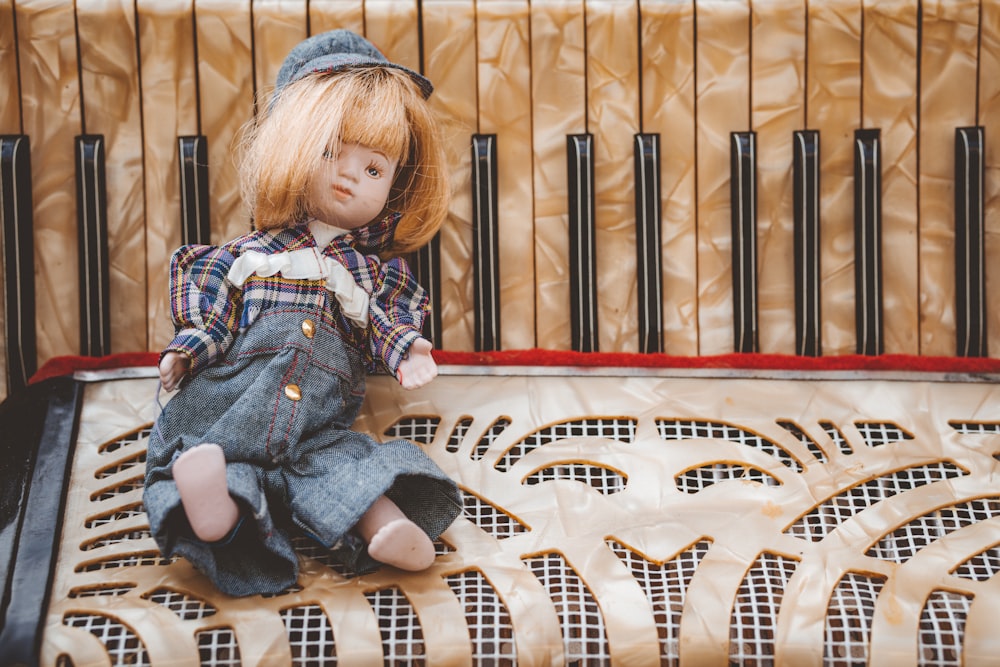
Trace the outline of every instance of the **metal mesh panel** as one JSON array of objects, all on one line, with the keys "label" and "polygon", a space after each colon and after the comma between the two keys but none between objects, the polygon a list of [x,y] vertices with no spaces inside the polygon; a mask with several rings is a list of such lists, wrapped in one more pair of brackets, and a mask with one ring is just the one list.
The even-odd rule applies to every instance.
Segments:
[{"label": "metal mesh panel", "polygon": [[209,603],[180,592],[165,588],[159,588],[142,596],[151,601],[167,608],[183,620],[200,619],[211,616],[217,613],[216,608]]},{"label": "metal mesh panel", "polygon": [[971,434],[991,434],[1000,433],[1000,422],[975,422],[949,421],[950,426],[960,433]]},{"label": "metal mesh panel", "polygon": [[285,626],[292,655],[292,664],[296,667],[319,667],[336,664],[336,650],[333,633],[328,619],[319,605],[311,604],[283,609],[280,614]]},{"label": "metal mesh panel", "polygon": [[172,560],[161,557],[158,551],[152,550],[117,557],[111,557],[90,562],[84,563],[77,567],[77,572],[91,572],[95,571],[130,567],[154,565],[168,565]]},{"label": "metal mesh panel", "polygon": [[960,564],[954,571],[955,576],[976,581],[987,581],[1000,571],[1000,544],[981,551]]},{"label": "metal mesh panel", "polygon": [[512,465],[537,448],[569,438],[580,438],[585,437],[602,438],[625,443],[633,442],[636,424],[635,419],[613,418],[592,418],[567,421],[549,426],[532,433],[507,450],[494,467],[501,471],[508,471]]},{"label": "metal mesh panel", "polygon": [[[963,619],[990,607],[967,602],[993,594],[993,577],[1000,568],[1000,517],[996,517],[993,432],[956,408],[955,391],[967,391],[966,405],[992,405],[973,388],[910,386],[900,382],[882,386],[894,405],[924,403],[954,419],[905,421],[897,411],[880,417],[863,382],[836,385],[777,382],[746,389],[797,415],[794,425],[762,410],[759,400],[703,406],[699,417],[690,397],[718,395],[714,387],[656,378],[482,378],[441,377],[437,382],[460,384],[446,393],[469,402],[435,407],[434,393],[408,392],[373,380],[374,404],[398,406],[398,412],[361,413],[358,430],[414,438],[461,486],[465,511],[434,546],[438,557],[427,573],[404,573],[388,568],[358,576],[335,561],[330,551],[303,535],[293,539],[301,564],[299,581],[284,592],[237,601],[222,595],[186,561],[161,558],[142,515],[141,464],[152,405],[118,426],[107,423],[114,410],[83,408],[46,633],[44,666],[74,663],[73,646],[86,626],[116,656],[106,664],[141,664],[143,646],[161,657],[166,636],[185,638],[170,647],[177,663],[224,665],[261,663],[261,650],[279,652],[296,664],[443,663],[471,654],[474,664],[606,664],[618,661],[671,666],[689,662],[792,665],[778,631],[805,623],[794,642],[833,665],[861,664],[871,657],[919,652],[925,662],[958,660],[984,648],[969,648]],[[903,630],[883,631],[895,599],[874,604],[890,573],[905,571],[908,580],[950,591],[959,597],[895,586],[890,590],[912,617]],[[716,440],[665,446],[664,435]],[[524,396],[558,394],[561,400],[527,405]],[[943,542],[927,559],[908,557],[932,542]],[[855,401],[867,407],[856,417],[844,415],[844,406]],[[788,452],[761,436],[777,429]],[[578,441],[548,447],[571,432]],[[656,421],[665,410],[683,417]],[[322,610],[349,610],[336,619]],[[507,455],[508,471],[493,466]],[[599,415],[579,417],[596,405]]]},{"label": "metal mesh panel", "polygon": [[445,449],[449,452],[457,452],[469,429],[473,421],[472,417],[466,417],[461,419],[456,423],[455,427],[450,435]]},{"label": "metal mesh panel", "polygon": [[912,440],[914,436],[897,425],[889,422],[856,422],[855,426],[868,446],[873,447],[885,445],[907,440]]},{"label": "metal mesh panel", "polygon": [[868,551],[868,555],[884,560],[900,563],[904,562],[925,546],[958,529],[1000,515],[1000,498],[985,498],[957,504],[916,518],[884,536]]},{"label": "metal mesh panel", "polygon": [[527,530],[526,526],[509,514],[500,509],[488,501],[466,490],[463,494],[464,515],[476,525],[497,540],[505,539]]},{"label": "metal mesh panel", "polygon": [[196,641],[198,645],[199,660],[203,667],[240,667],[242,663],[239,647],[233,629],[226,627],[220,627],[200,631],[195,634]]},{"label": "metal mesh panel", "polygon": [[115,486],[103,490],[93,496],[93,500],[97,502],[103,502],[114,498],[118,496],[141,490],[143,486],[143,477],[140,475]]},{"label": "metal mesh panel", "polygon": [[126,505],[104,514],[92,516],[86,520],[85,525],[88,528],[100,528],[106,525],[145,515],[145,511],[142,503],[133,503],[135,504]]},{"label": "metal mesh panel", "polygon": [[545,589],[552,601],[559,618],[567,663],[581,660],[592,661],[596,664],[609,659],[609,651],[602,614],[592,594],[578,574],[569,566],[560,554],[550,553],[525,559],[526,564]]},{"label": "metal mesh panel", "polygon": [[525,478],[524,483],[528,485],[533,485],[551,481],[560,480],[579,482],[595,489],[606,496],[624,491],[627,481],[626,477],[619,472],[607,467],[592,464],[580,463],[568,463],[546,467],[535,472]]},{"label": "metal mesh panel", "polygon": [[844,667],[867,663],[871,633],[872,619],[877,598],[885,582],[882,578],[852,572],[848,572],[841,579],[831,595],[826,617],[824,652],[824,664],[828,667]]},{"label": "metal mesh panel", "polygon": [[423,445],[428,445],[433,441],[440,421],[440,417],[424,416],[407,416],[401,418],[383,432],[385,436],[395,439],[407,439]]},{"label": "metal mesh panel", "polygon": [[145,452],[143,452],[117,462],[104,468],[101,468],[94,472],[97,479],[104,479],[134,468],[145,463]]},{"label": "metal mesh panel", "polygon": [[785,532],[812,541],[819,541],[841,525],[859,513],[904,491],[947,479],[959,477],[967,473],[950,462],[940,461],[934,463],[902,469],[855,486],[822,502],[787,528]]},{"label": "metal mesh panel", "polygon": [[493,587],[481,572],[472,570],[445,577],[447,582],[463,607],[474,654],[477,664],[501,667],[511,667],[517,664],[516,645],[514,638],[514,631],[509,613]]},{"label": "metal mesh panel", "polygon": [[152,425],[148,424],[123,435],[116,439],[104,443],[98,447],[98,453],[103,455],[112,454],[123,448],[133,444],[140,443],[148,438],[152,431]]},{"label": "metal mesh panel", "polygon": [[710,439],[723,440],[756,449],[772,457],[783,465],[795,471],[802,471],[802,466],[796,459],[778,444],[754,432],[727,424],[721,422],[677,419],[657,419],[656,424],[661,438],[668,441],[692,439]]},{"label": "metal mesh panel", "polygon": [[821,463],[825,463],[829,460],[826,454],[813,438],[808,435],[799,425],[792,421],[778,420],[777,424],[796,437],[801,443],[805,445],[811,454]]},{"label": "metal mesh panel", "polygon": [[850,444],[841,431],[834,423],[827,421],[821,421],[820,425],[835,445],[841,454],[847,455],[853,453],[853,449]]},{"label": "metal mesh panel", "polygon": [[366,597],[374,610],[377,617],[383,645],[385,665],[424,665],[424,649],[423,632],[416,614],[408,599],[398,588],[394,587],[366,593]]},{"label": "metal mesh panel", "polygon": [[102,548],[113,545],[144,539],[151,536],[148,529],[143,529],[128,532],[111,534],[99,539],[87,543],[81,544],[81,551],[88,551]]},{"label": "metal mesh panel", "polygon": [[730,630],[730,664],[749,665],[769,665],[773,663],[775,652],[774,632],[785,588],[797,565],[797,561],[777,555],[765,552],[752,565],[739,589],[734,606]]},{"label": "metal mesh panel", "polygon": [[918,636],[918,665],[924,665],[928,667],[960,667],[963,663],[962,657],[963,639],[966,620],[972,600],[972,596],[936,589],[929,597],[922,611]]},{"label": "metal mesh panel", "polygon": [[505,417],[500,417],[494,421],[488,429],[484,432],[476,446],[471,453],[471,459],[475,461],[480,461],[490,447],[502,434],[511,423],[510,419]]},{"label": "metal mesh panel", "polygon": [[93,585],[91,586],[83,586],[74,588],[68,593],[68,597],[73,599],[78,598],[101,597],[101,596],[112,597],[122,595],[134,589],[135,585]]},{"label": "metal mesh panel", "polygon": [[780,486],[781,482],[770,474],[758,468],[747,465],[732,463],[714,463],[686,471],[675,477],[675,484],[679,491],[690,494],[695,494],[717,483],[739,480],[758,483],[767,486]]},{"label": "metal mesh panel", "polygon": [[610,539],[607,544],[628,569],[642,588],[652,608],[660,644],[660,661],[662,667],[678,667],[680,663],[679,642],[679,629],[681,616],[685,605],[687,592],[691,579],[711,545],[707,540],[700,541],[678,554],[672,559],[660,564],[649,561],[625,546]]},{"label": "metal mesh panel", "polygon": [[96,614],[67,614],[63,620],[64,624],[71,627],[81,629],[91,633],[105,646],[111,665],[133,665],[139,667],[145,667],[151,664],[145,647],[136,635],[126,626],[120,622],[110,617]]}]

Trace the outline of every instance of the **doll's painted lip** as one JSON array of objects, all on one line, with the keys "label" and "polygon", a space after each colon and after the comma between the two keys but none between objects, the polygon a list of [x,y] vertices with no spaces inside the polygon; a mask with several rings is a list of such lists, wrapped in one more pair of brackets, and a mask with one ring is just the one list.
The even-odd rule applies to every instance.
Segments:
[{"label": "doll's painted lip", "polygon": [[340,186],[333,186],[333,191],[335,196],[339,199],[347,199],[351,197],[353,193],[350,189]]}]

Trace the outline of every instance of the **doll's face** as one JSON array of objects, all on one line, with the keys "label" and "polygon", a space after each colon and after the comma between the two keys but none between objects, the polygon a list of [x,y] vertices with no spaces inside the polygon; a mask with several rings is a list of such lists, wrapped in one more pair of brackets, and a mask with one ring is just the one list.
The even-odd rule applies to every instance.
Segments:
[{"label": "doll's face", "polygon": [[327,156],[310,185],[308,196],[310,213],[318,220],[343,229],[352,230],[370,223],[384,208],[389,195],[398,164],[398,160],[377,149],[354,143],[343,143],[337,156]]}]

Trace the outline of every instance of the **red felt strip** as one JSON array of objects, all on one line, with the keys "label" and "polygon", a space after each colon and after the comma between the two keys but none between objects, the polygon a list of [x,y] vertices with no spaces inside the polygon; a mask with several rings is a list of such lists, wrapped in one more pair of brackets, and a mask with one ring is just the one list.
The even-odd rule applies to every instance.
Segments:
[{"label": "red felt strip", "polygon": [[[491,352],[434,351],[434,356],[439,364],[452,366],[603,367],[695,369],[791,370],[808,371],[858,370],[863,371],[907,371],[937,373],[1000,374],[1000,358],[935,357],[908,355],[849,355],[818,357],[772,354],[728,354],[698,357],[674,356],[662,354],[619,353],[613,352],[595,353],[534,349]],[[51,378],[87,370],[103,370],[141,366],[156,366],[159,357],[158,353],[125,353],[99,357],[65,356],[52,358],[30,379],[32,384]]]}]

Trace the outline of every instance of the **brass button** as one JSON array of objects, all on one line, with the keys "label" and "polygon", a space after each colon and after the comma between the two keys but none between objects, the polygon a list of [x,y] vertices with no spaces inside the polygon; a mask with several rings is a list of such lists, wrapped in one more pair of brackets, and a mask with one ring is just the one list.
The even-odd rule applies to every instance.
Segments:
[{"label": "brass button", "polygon": [[285,386],[284,391],[285,395],[291,400],[296,401],[300,400],[302,396],[300,388],[295,384],[289,384]]},{"label": "brass button", "polygon": [[310,339],[314,337],[316,328],[314,322],[310,319],[305,319],[302,323],[301,327],[303,333],[306,337]]}]

